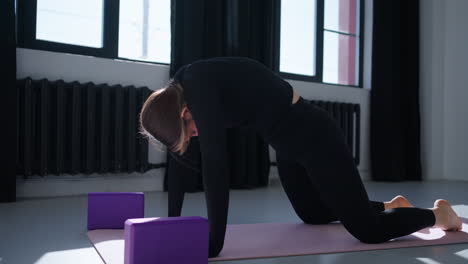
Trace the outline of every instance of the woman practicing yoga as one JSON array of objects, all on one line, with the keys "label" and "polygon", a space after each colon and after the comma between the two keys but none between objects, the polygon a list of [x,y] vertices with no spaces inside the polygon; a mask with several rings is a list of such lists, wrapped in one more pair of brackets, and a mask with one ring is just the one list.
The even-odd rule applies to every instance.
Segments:
[{"label": "woman practicing yoga", "polygon": [[461,230],[462,222],[446,200],[436,200],[431,209],[415,208],[402,196],[398,196],[387,202],[370,201],[351,153],[340,129],[326,111],[308,103],[294,91],[291,85],[265,66],[251,59],[234,57],[222,57],[197,61],[181,68],[167,86],[152,93],[144,104],[140,114],[141,129],[148,137],[167,146],[168,150],[182,155],[186,150],[191,136],[198,136],[201,150],[203,185],[205,189],[209,224],[209,257],[216,257],[223,248],[227,221],[229,197],[229,183],[225,128],[237,126],[248,126],[256,130],[276,151],[279,176],[284,189],[298,217],[306,224],[324,224],[339,220],[353,236],[365,243],[378,243],[409,234],[424,228],[433,226],[448,230]]}]

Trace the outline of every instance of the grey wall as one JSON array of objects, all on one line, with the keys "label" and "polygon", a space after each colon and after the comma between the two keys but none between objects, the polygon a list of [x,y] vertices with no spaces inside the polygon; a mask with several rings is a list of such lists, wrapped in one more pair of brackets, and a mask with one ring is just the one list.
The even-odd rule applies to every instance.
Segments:
[{"label": "grey wall", "polygon": [[468,134],[468,110],[466,102],[468,98],[468,17],[465,12],[468,8],[468,0],[449,0],[445,1],[433,0],[423,0],[421,4],[421,48],[420,52],[421,58],[421,69],[420,73],[421,89],[421,100],[422,156],[423,174],[426,179],[468,180],[468,142],[466,138]]}]

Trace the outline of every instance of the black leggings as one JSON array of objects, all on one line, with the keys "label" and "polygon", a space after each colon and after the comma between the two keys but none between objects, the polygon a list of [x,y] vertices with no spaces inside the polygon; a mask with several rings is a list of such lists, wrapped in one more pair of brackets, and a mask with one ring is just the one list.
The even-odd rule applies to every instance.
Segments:
[{"label": "black leggings", "polygon": [[290,107],[290,111],[275,124],[271,133],[266,139],[276,151],[279,176],[285,191],[296,213],[303,222],[309,224],[323,224],[339,220],[353,236],[365,243],[377,243],[410,234],[423,228],[434,226],[435,216],[431,210],[418,208],[397,208],[385,211],[383,203],[370,201],[363,184],[351,153],[338,126],[325,110],[311,104],[300,98],[298,102]]}]

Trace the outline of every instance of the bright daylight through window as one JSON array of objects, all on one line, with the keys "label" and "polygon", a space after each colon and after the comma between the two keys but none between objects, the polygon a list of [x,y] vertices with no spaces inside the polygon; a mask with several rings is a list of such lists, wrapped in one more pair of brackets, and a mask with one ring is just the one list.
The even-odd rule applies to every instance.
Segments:
[{"label": "bright daylight through window", "polygon": [[120,57],[138,60],[165,63],[170,64],[171,43],[170,20],[170,0],[120,0],[119,29],[119,49],[118,56]]},{"label": "bright daylight through window", "polygon": [[95,0],[65,1],[63,0],[37,0],[36,39],[83,46],[99,48],[103,47],[103,42],[102,38],[103,32],[103,1]]},{"label": "bright daylight through window", "polygon": [[[317,77],[319,82],[359,86],[359,61],[361,40],[360,35],[360,0],[325,0],[321,2],[309,0],[289,0],[281,2],[280,61],[280,72],[311,77]],[[323,50],[318,50],[318,41],[323,41]],[[318,9],[317,3],[324,3],[322,10]],[[323,28],[319,27],[319,20],[323,18]],[[323,62],[318,61],[318,56],[322,56]],[[317,67],[321,67],[321,77]]]},{"label": "bright daylight through window", "polygon": [[[170,0],[120,0],[119,5],[118,54],[118,58],[170,64],[171,45],[170,18]],[[36,39],[41,40],[94,48],[103,48],[103,41],[104,31],[109,29],[104,28],[104,0],[82,0],[78,1],[66,0],[37,0]]]}]

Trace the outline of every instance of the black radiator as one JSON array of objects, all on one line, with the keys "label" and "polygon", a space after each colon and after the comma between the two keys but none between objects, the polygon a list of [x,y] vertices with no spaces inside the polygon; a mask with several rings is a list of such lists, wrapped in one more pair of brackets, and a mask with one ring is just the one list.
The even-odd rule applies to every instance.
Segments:
[{"label": "black radiator", "polygon": [[144,172],[150,169],[148,162],[148,141],[138,133],[138,115],[143,103],[152,91],[146,87],[140,87],[87,83],[41,80],[33,80],[29,78],[17,80],[18,95],[18,139],[17,174],[27,176],[32,175],[92,173],[136,172]]},{"label": "black radiator", "polygon": [[360,162],[360,105],[356,104],[339,102],[335,102],[318,100],[307,100],[305,101],[320,107],[328,112],[338,123],[344,135],[346,141],[354,157],[357,166]]},{"label": "black radiator", "polygon": [[[143,172],[155,167],[163,167],[165,164],[148,164],[148,140],[138,133],[138,114],[144,102],[152,91],[146,87],[141,87],[87,83],[41,80],[33,80],[29,78],[17,80],[18,98],[18,137],[17,174],[27,176],[32,175],[92,173]],[[327,110],[341,127],[347,143],[354,156],[357,165],[360,161],[360,105],[356,104],[315,100],[305,100]]]}]

